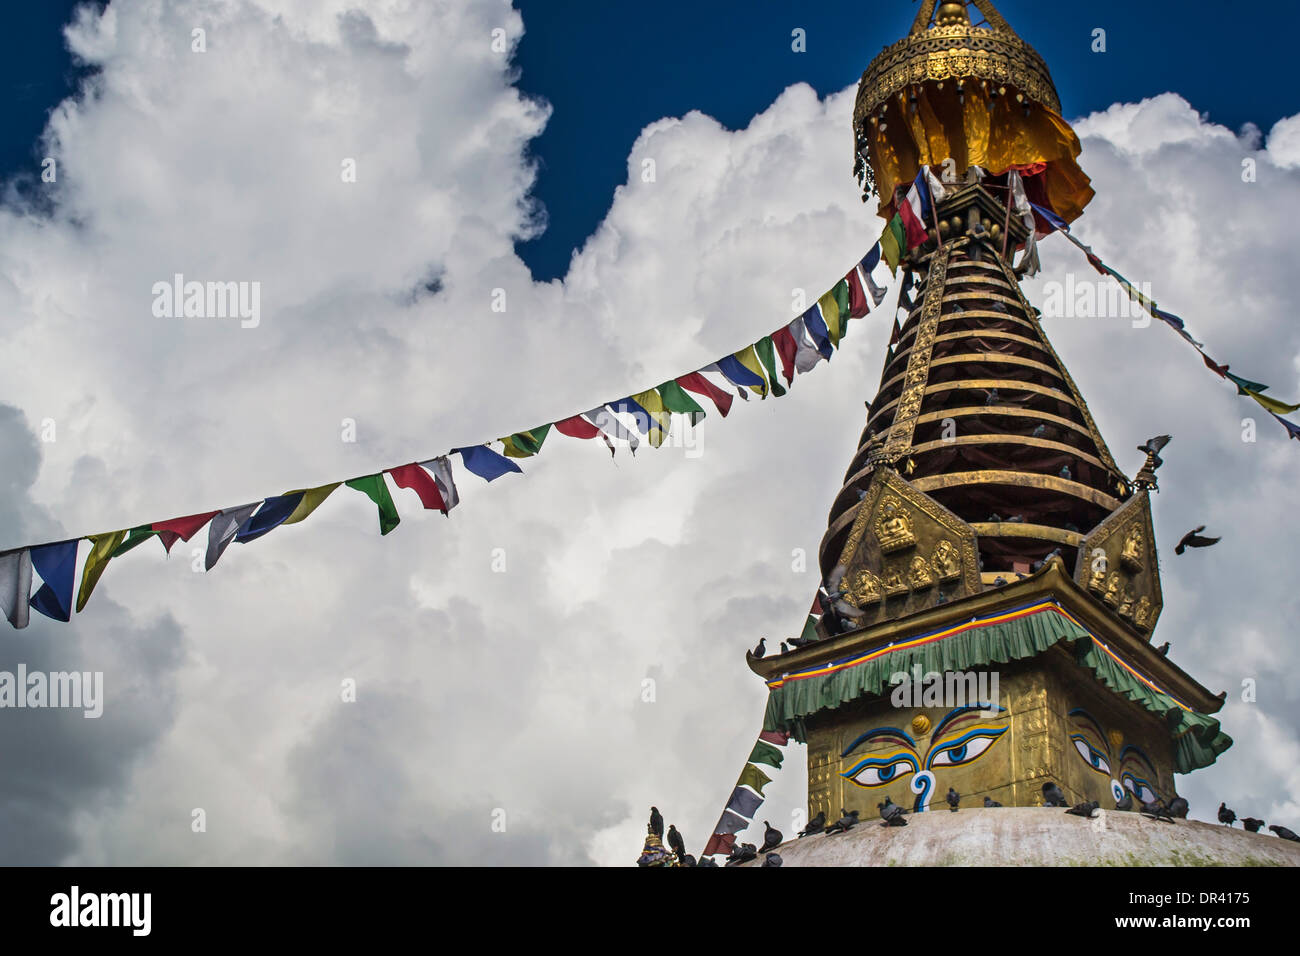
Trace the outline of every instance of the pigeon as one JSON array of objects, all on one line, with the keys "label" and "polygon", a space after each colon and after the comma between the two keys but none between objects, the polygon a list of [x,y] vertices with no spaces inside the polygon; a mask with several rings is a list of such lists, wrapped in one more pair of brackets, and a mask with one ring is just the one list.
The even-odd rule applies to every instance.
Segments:
[{"label": "pigeon", "polygon": [[1242,819],[1243,826],[1248,832],[1256,833],[1264,826],[1265,821],[1257,818],[1247,817]]},{"label": "pigeon", "polygon": [[679,857],[681,864],[685,867],[695,867],[702,864],[698,864],[695,857],[689,853]]},{"label": "pigeon", "polygon": [[1099,807],[1098,801],[1089,801],[1087,802],[1079,803],[1065,811],[1067,814],[1090,818]]},{"label": "pigeon", "polygon": [[1003,520],[1001,516],[996,513],[992,513],[987,520],[992,523],[999,523]]},{"label": "pigeon", "polygon": [[1117,801],[1115,808],[1118,811],[1131,811],[1133,808],[1134,800],[1131,791],[1125,791],[1123,798]]},{"label": "pigeon", "polygon": [[1189,811],[1189,805],[1187,800],[1179,796],[1175,796],[1173,800],[1168,803],[1167,807],[1171,815],[1177,818],[1186,819]]},{"label": "pigeon", "polygon": [[1202,548],[1211,546],[1219,542],[1222,538],[1216,537],[1212,538],[1203,536],[1199,533],[1205,530],[1206,525],[1201,525],[1185,535],[1183,537],[1175,548],[1175,555],[1182,555],[1187,547]]},{"label": "pigeon", "polygon": [[1022,523],[1026,520],[1023,515],[1014,515],[1007,518],[1006,521],[1009,523]]},{"label": "pigeon", "polygon": [[1220,822],[1231,827],[1237,818],[1234,811],[1226,807],[1225,803],[1221,802],[1217,815]]},{"label": "pigeon", "polygon": [[1172,440],[1172,436],[1168,435],[1163,435],[1150,438],[1142,446],[1137,446],[1137,450],[1146,453],[1151,457],[1152,463],[1152,471],[1158,469],[1163,462],[1158,453],[1168,442]]},{"label": "pigeon", "polygon": [[986,796],[983,801],[984,808],[998,808],[1002,807],[1002,803],[992,800],[990,797]]},{"label": "pigeon", "polygon": [[1271,825],[1267,828],[1274,832],[1279,838],[1295,842],[1300,842],[1300,837],[1295,832],[1284,826],[1276,825]]},{"label": "pigeon", "polygon": [[667,842],[669,846],[676,854],[680,860],[686,856],[684,840],[674,825],[670,825],[667,834]]},{"label": "pigeon", "polygon": [[1043,784],[1042,791],[1045,806],[1054,807],[1064,807],[1068,806],[1065,795],[1055,783],[1049,781]]},{"label": "pigeon", "polygon": [[783,841],[783,834],[774,828],[766,821],[764,821],[765,831],[764,840],[760,852],[764,853],[780,845]]},{"label": "pigeon", "polygon": [[1059,477],[1066,480],[1072,480],[1072,473],[1068,465],[1062,467],[1059,473]]},{"label": "pigeon", "polygon": [[1007,582],[1006,578],[1000,574],[999,576],[995,578],[994,585],[999,587],[1004,586]]},{"label": "pigeon", "polygon": [[946,800],[952,812],[955,812],[959,810],[960,795],[950,786],[946,795]]},{"label": "pigeon", "polygon": [[1032,430],[1032,437],[1043,437],[1047,432],[1047,426],[1044,424],[1039,424]]},{"label": "pigeon", "polygon": [[763,658],[766,652],[765,642],[765,638],[761,638],[758,644],[753,651],[753,657],[757,659]]},{"label": "pigeon", "polygon": [[799,832],[798,839],[821,832],[826,827],[826,818],[825,811],[820,811],[817,815],[809,821],[804,830]]},{"label": "pigeon", "polygon": [[831,825],[825,828],[824,832],[827,836],[836,833],[846,832],[856,826],[858,822],[859,810],[849,811],[842,809],[842,814],[841,818]]},{"label": "pigeon", "polygon": [[783,865],[782,857],[776,853],[768,853],[766,856],[762,865],[763,868],[772,867],[779,867]]},{"label": "pigeon", "polygon": [[813,640],[800,637],[797,638],[791,638],[788,642],[791,647],[797,649],[814,642]]},{"label": "pigeon", "polygon": [[661,838],[664,836],[664,822],[662,816],[655,806],[651,806],[649,825],[650,831]]},{"label": "pigeon", "polygon": [[1060,548],[1056,548],[1045,556],[1042,560],[1031,563],[1030,570],[1035,573],[1040,570],[1054,558],[1061,556],[1062,552]]},{"label": "pigeon", "polygon": [[878,804],[879,813],[884,823],[883,825],[894,827],[907,825],[903,808],[893,803],[891,799],[887,797],[885,801]]},{"label": "pigeon", "polygon": [[1167,807],[1162,804],[1159,800],[1154,800],[1149,803],[1144,803],[1140,812],[1144,815],[1166,822],[1173,823],[1173,818]]},{"label": "pigeon", "polygon": [[1162,656],[1167,656],[1171,645],[1170,642],[1165,642],[1164,644],[1156,648],[1157,653]]},{"label": "pigeon", "polygon": [[727,860],[726,866],[736,866],[757,858],[757,849],[755,845],[751,843],[745,843],[734,847]]},{"label": "pigeon", "polygon": [[780,654],[784,655],[790,652],[790,649],[786,641],[782,641],[780,647]]},{"label": "pigeon", "polygon": [[986,401],[986,405],[990,406],[998,404],[1000,400],[999,394],[996,388],[989,390]]},{"label": "pigeon", "polygon": [[717,868],[718,866],[717,862],[710,857],[705,856],[701,858],[696,865],[701,868],[709,868],[707,867]]}]

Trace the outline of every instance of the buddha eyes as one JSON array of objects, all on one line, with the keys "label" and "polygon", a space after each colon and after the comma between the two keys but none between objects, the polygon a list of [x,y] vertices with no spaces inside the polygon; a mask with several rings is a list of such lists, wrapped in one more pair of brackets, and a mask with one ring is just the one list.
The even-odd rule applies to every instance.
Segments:
[{"label": "buddha eyes", "polygon": [[1091,746],[1082,735],[1075,734],[1070,737],[1082,759],[1095,771],[1109,775],[1110,767],[1106,756]]},{"label": "buddha eyes", "polygon": [[942,742],[932,749],[927,764],[928,768],[951,766],[958,766],[972,762],[985,753],[1008,728],[984,728],[971,730],[955,739]]},{"label": "buddha eyes", "polygon": [[841,775],[861,787],[870,788],[884,786],[920,769],[913,754],[903,752],[885,756],[866,758]]}]

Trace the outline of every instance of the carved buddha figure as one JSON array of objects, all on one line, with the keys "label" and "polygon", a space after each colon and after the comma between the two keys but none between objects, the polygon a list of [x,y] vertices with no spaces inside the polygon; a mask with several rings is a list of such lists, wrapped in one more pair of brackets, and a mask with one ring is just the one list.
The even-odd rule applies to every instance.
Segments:
[{"label": "carved buddha figure", "polygon": [[934,571],[940,580],[947,581],[960,577],[961,571],[957,550],[951,542],[943,540],[936,545],[932,556],[931,563]]},{"label": "carved buddha figure", "polygon": [[894,567],[887,570],[884,575],[884,588],[887,594],[894,595],[907,592],[907,587],[898,568]]},{"label": "carved buddha figure", "polygon": [[1119,572],[1113,570],[1106,580],[1106,584],[1102,598],[1107,605],[1113,608],[1118,606],[1121,598],[1121,582]]},{"label": "carved buddha figure", "polygon": [[1135,523],[1130,529],[1125,539],[1120,558],[1122,564],[1134,570],[1140,570],[1142,567],[1144,535],[1140,526]]},{"label": "carved buddha figure", "polygon": [[1150,627],[1151,609],[1151,600],[1146,596],[1142,596],[1138,602],[1134,612],[1133,621],[1136,627],[1140,630],[1146,630]]},{"label": "carved buddha figure", "polygon": [[882,553],[890,553],[913,546],[916,542],[912,532],[912,521],[899,499],[891,495],[884,499],[876,525],[876,533]]},{"label": "carved buddha figure", "polygon": [[1128,618],[1132,616],[1135,601],[1135,597],[1130,590],[1125,589],[1118,608],[1118,612],[1120,616]]},{"label": "carved buddha figure", "polygon": [[918,554],[913,557],[909,571],[909,584],[912,590],[921,590],[931,587],[935,581],[925,558]]},{"label": "carved buddha figure", "polygon": [[864,607],[880,602],[882,596],[881,584],[877,576],[869,570],[863,569],[853,576],[850,591],[846,598],[853,606]]}]

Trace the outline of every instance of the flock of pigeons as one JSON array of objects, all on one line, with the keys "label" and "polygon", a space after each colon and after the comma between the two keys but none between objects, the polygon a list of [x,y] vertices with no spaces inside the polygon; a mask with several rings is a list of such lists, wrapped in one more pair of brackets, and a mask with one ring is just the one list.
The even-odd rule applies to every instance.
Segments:
[{"label": "flock of pigeons", "polygon": [[[736,866],[764,856],[763,867],[780,867],[783,862],[779,854],[773,852],[784,840],[783,833],[764,820],[765,833],[762,847],[748,842],[735,846],[727,859],[725,866]],[[860,824],[860,811],[843,809],[840,819],[828,824],[825,811],[820,811],[797,835],[798,840],[819,834],[827,836],[847,832]],[[1053,781],[1042,785],[1044,807],[1064,808],[1067,814],[1091,819],[1100,807],[1099,801],[1087,801],[1070,806],[1063,791]],[[1176,818],[1186,819],[1189,811],[1188,800],[1177,796],[1171,801],[1158,800],[1142,804],[1139,811],[1142,815],[1172,824]],[[666,839],[679,861],[686,866],[714,867],[718,866],[709,856],[698,860],[686,853],[683,839],[674,826],[670,826]],[[884,827],[907,826],[906,810],[887,797],[876,806]],[[1267,828],[1283,840],[1300,842],[1300,836],[1285,826],[1272,825]],[[1218,812],[1218,821],[1231,827],[1238,819],[1237,814],[1221,802]],[[663,838],[663,820],[657,808],[651,807],[650,829]],[[949,786],[945,799],[951,813],[960,810],[961,795]],[[1257,833],[1266,823],[1261,818],[1245,817],[1240,820],[1247,831]],[[1124,798],[1116,803],[1116,811],[1132,811],[1135,802],[1132,793],[1126,792]],[[1002,804],[985,796],[982,803],[985,808],[1000,808]]]}]

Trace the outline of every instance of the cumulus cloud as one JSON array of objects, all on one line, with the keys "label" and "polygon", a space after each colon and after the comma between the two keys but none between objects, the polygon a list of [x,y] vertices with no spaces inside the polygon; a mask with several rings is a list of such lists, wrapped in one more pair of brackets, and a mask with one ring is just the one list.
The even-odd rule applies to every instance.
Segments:
[{"label": "cumulus cloud", "polygon": [[[629,152],[627,180],[562,281],[534,284],[512,245],[538,228],[527,145],[545,123],[548,107],[520,97],[493,29],[517,42],[525,26],[508,4],[244,2],[116,5],[78,15],[68,43],[96,72],[85,91],[53,113],[45,145],[60,171],[47,209],[11,202],[0,211],[0,397],[23,415],[6,444],[0,524],[3,545],[187,514],[419,458],[569,414],[700,365],[788,321],[796,294],[823,292],[880,232],[848,171],[852,90],[821,100],[806,86],[791,87],[741,131],[694,112],[648,125]],[[656,802],[699,848],[759,728],[765,692],[743,663],[744,648],[798,631],[816,582],[815,550],[874,390],[889,329],[857,322],[833,364],[797,381],[790,394],[705,420],[700,451],[644,449],[635,459],[555,434],[525,472],[487,486],[462,472],[462,505],[448,521],[399,492],[402,526],[382,539],[367,499],[342,488],[308,521],[230,550],[211,574],[194,574],[186,545],[167,560],[150,544],[113,563],[75,627],[42,626],[49,659],[73,667],[84,641],[168,689],[164,705],[136,712],[111,774],[90,768],[80,725],[51,742],[76,779],[63,799],[76,824],[31,840],[29,859],[113,863],[629,863],[639,847],[647,806]],[[1298,663],[1280,640],[1291,618],[1288,522],[1278,519],[1294,453],[1270,419],[1244,444],[1240,419],[1259,411],[1231,395],[1169,331],[1112,320],[1052,320],[1047,327],[1123,465],[1138,467],[1133,445],[1162,430],[1175,434],[1155,515],[1162,544],[1207,519],[1226,538],[1215,550],[1166,561],[1164,634],[1177,661],[1215,690],[1258,677],[1261,699],[1224,711],[1238,747],[1184,786],[1196,807],[1246,790],[1282,809],[1290,779],[1273,756],[1294,744],[1297,696],[1272,675]],[[1297,334],[1286,319],[1296,179],[1281,123],[1261,151],[1169,96],[1115,107],[1078,124],[1099,196],[1076,231],[1242,371],[1296,395]],[[264,313],[256,330],[228,320],[154,318],[151,287],[178,272],[199,280],[260,281]],[[780,827],[805,794],[798,751],[769,791],[764,814]],[[1044,243],[1044,282],[1087,267],[1062,240]],[[1243,157],[1259,160],[1258,183],[1240,181]],[[39,444],[31,435],[49,417],[58,440]],[[206,29],[207,53],[190,52],[192,28]],[[207,833],[190,830],[193,808],[206,810]],[[342,441],[344,419],[356,422],[357,442]]]}]

